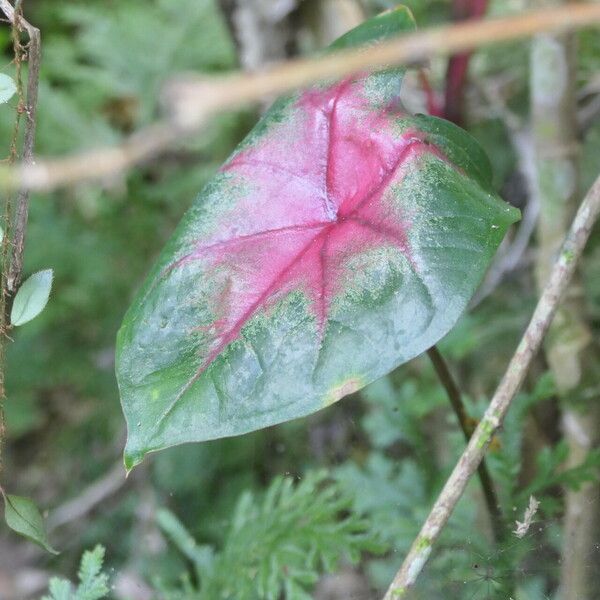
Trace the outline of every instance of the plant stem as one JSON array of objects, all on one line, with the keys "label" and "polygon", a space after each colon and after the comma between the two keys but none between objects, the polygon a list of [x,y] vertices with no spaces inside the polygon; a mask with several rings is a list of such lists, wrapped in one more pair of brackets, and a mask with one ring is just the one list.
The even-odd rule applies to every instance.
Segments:
[{"label": "plant stem", "polygon": [[[25,115],[24,139],[21,157],[23,166],[32,165],[36,125],[36,115],[41,55],[41,47],[40,32],[22,17],[22,3],[17,3],[15,8],[6,0],[0,0],[0,9],[11,23],[16,73],[18,104],[8,165],[13,165],[18,156],[17,145],[22,113]],[[3,214],[4,230],[1,255],[0,298],[0,470],[2,466],[2,447],[5,435],[4,408],[5,392],[5,365],[6,347],[10,325],[10,311],[14,297],[22,278],[25,232],[27,224],[29,200],[29,189],[21,188],[17,194],[15,215],[13,222],[11,195],[7,192]],[[27,92],[23,95],[22,74],[22,63],[26,55],[28,63]],[[20,37],[23,28],[27,31],[29,42],[26,48],[22,46]]]},{"label": "plant stem", "polygon": [[[2,234],[0,297],[0,470],[3,465],[3,443],[5,435],[5,420],[4,403],[6,399],[5,382],[5,370],[4,365],[9,326],[9,320],[7,306],[8,291],[6,282],[10,265],[12,229],[12,206],[13,200],[12,193],[8,192],[5,197],[2,218],[3,236]],[[20,41],[21,30],[19,20],[13,18],[11,22],[11,33],[13,44],[14,61],[15,70],[16,94],[19,106],[23,103],[22,66],[22,49]],[[12,132],[9,154],[7,161],[9,165],[14,165],[18,158],[18,141],[21,118],[21,112],[17,109]]]},{"label": "plant stem", "polygon": [[[466,411],[459,388],[451,374],[446,362],[437,347],[433,346],[427,352],[439,379],[446,392],[448,398],[458,420],[465,439],[468,444],[474,429],[469,421],[469,417]],[[490,520],[495,541],[499,542],[505,539],[506,530],[500,507],[491,476],[483,458],[478,468],[478,474]]]},{"label": "plant stem", "polygon": [[[19,32],[21,26],[26,30],[29,37],[29,43],[27,47],[28,72],[27,83],[27,91],[24,106],[18,108],[25,113],[25,121],[24,136],[21,161],[25,167],[34,163],[33,159],[35,140],[37,106],[41,57],[41,43],[40,30],[24,20],[19,10],[15,11],[7,0],[0,0],[0,8]],[[10,309],[11,299],[18,287],[22,277],[24,248],[29,204],[29,192],[28,188],[22,188],[17,197],[12,243],[13,249],[8,275],[6,281],[6,288],[9,293],[7,309]]]},{"label": "plant stem", "polygon": [[[467,51],[451,55],[449,60],[446,75],[444,110],[444,117],[459,125],[463,125],[464,94],[468,68],[472,52]],[[487,9],[488,0],[453,0],[453,20],[458,21],[483,18]]]},{"label": "plant stem", "polygon": [[283,94],[325,79],[337,79],[384,65],[414,64],[434,56],[446,56],[492,43],[522,38],[542,31],[571,29],[600,22],[600,3],[578,3],[568,7],[531,12],[515,16],[464,23],[427,29],[367,48],[341,51],[313,59],[298,59],[251,74],[237,73],[213,77],[182,76],[166,87],[163,97],[168,116],[129,137],[120,145],[83,152],[69,157],[39,160],[35,164],[0,168],[0,189],[7,190],[21,187],[33,190],[49,190],[64,186],[115,175],[160,153],[186,136],[192,135],[216,113],[235,108],[270,96]]},{"label": "plant stem", "polygon": [[592,229],[600,213],[600,175],[584,199],[573,222],[558,259],[553,266],[550,276],[523,336],[485,413],[434,505],[421,530],[387,592],[383,600],[396,600],[407,597],[428,559],[435,543],[481,461],[494,435],[501,425],[512,402],[523,382],[531,362],[539,350],[557,308],[569,285]]}]

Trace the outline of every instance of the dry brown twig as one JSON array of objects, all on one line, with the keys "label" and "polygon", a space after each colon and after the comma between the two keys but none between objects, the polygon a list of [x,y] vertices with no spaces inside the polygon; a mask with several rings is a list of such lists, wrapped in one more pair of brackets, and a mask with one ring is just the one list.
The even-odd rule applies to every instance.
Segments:
[{"label": "dry brown twig", "polygon": [[[15,62],[17,74],[18,104],[9,161],[11,165],[17,159],[17,144],[21,114],[25,115],[26,120],[22,152],[22,169],[33,164],[33,152],[35,140],[36,116],[41,50],[40,32],[22,17],[20,4],[17,10],[6,0],[0,0],[0,9],[6,16],[12,27]],[[5,345],[8,339],[9,319],[10,310],[15,293],[21,281],[23,265],[23,257],[29,202],[29,190],[24,187],[14,186],[18,190],[14,220],[10,193],[6,194],[3,215],[4,233],[1,250],[2,275],[0,279],[0,470],[2,466],[2,444],[5,430],[4,419],[4,406],[5,392],[4,381]],[[21,77],[21,67],[26,51],[29,68],[27,82],[27,91],[24,98]],[[20,37],[22,29],[26,30],[29,37],[29,42],[25,50],[21,44]]]},{"label": "dry brown twig", "polygon": [[122,461],[120,459],[109,471],[100,478],[81,491],[79,495],[57,507],[51,512],[46,522],[46,528],[48,532],[64,525],[80,519],[96,508],[121,489],[126,481],[125,473],[123,467]]},{"label": "dry brown twig", "polygon": [[436,55],[447,55],[492,43],[517,39],[542,31],[565,30],[600,22],[600,3],[577,3],[569,6],[530,12],[519,15],[476,22],[468,22],[428,29],[367,48],[342,51],[313,59],[294,60],[253,74],[239,73],[216,77],[184,76],[166,86],[164,97],[168,117],[125,140],[121,145],[82,153],[68,157],[38,161],[32,165],[20,165],[15,168],[6,167],[0,170],[0,188],[7,189],[21,187],[32,190],[47,190],[84,181],[112,176],[146,160],[198,130],[213,114],[270,96],[274,96],[327,79],[344,77],[354,73],[384,65],[417,63]]},{"label": "dry brown twig", "polygon": [[[468,443],[473,432],[473,428],[470,424],[469,418],[464,405],[461,392],[450,371],[442,355],[436,346],[432,346],[427,352],[438,378],[445,390],[464,436],[466,442]],[[478,468],[478,474],[487,510],[489,514],[492,530],[496,542],[499,542],[505,538],[505,526],[492,479],[484,459],[483,458]]]},{"label": "dry brown twig", "polygon": [[525,377],[531,363],[538,351],[559,304],[569,285],[592,229],[600,213],[600,177],[598,177],[584,199],[572,224],[559,256],[553,268],[527,328],[486,411],[438,498],[387,592],[383,600],[398,600],[407,596],[431,554],[432,546],[438,538],[471,478],[477,469],[494,435],[500,427],[507,412]]},{"label": "dry brown twig", "polygon": [[[33,26],[21,16],[7,0],[0,0],[0,8],[18,31],[21,27],[28,33],[29,43],[27,47],[28,72],[27,83],[27,91],[24,105],[17,108],[25,114],[25,125],[21,164],[26,168],[34,164],[33,154],[34,152],[36,125],[36,117],[41,57],[41,38],[39,29]],[[26,186],[19,191],[17,198],[13,232],[11,242],[13,247],[9,270],[6,279],[6,289],[11,295],[15,292],[20,283],[22,275],[25,234],[28,216],[29,196],[29,190]]]}]

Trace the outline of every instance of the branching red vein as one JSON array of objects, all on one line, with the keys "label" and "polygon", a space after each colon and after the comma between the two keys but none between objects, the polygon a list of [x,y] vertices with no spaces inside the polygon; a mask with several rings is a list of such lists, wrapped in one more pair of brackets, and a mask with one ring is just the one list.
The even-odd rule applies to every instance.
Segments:
[{"label": "branching red vein", "polygon": [[[345,204],[352,199],[348,198],[340,205],[339,215],[349,217],[355,215],[366,205],[376,198],[385,188],[391,181],[397,172],[408,160],[410,154],[421,148],[425,147],[431,151],[431,146],[426,144],[420,138],[413,138],[401,151],[393,166],[385,171],[384,176],[378,185],[357,204],[347,215],[344,210]],[[442,160],[447,160],[445,157],[441,156]]]},{"label": "branching red vein", "polygon": [[[371,206],[373,201],[378,200],[401,167],[426,146],[421,139],[414,137],[409,139],[390,168],[385,170],[381,179],[367,195],[354,206],[347,206],[353,198],[345,198],[329,220],[320,222],[276,228],[216,242],[200,248],[180,259],[165,269],[165,273],[190,260],[199,259],[212,250],[221,250],[272,235],[315,230],[315,234],[301,247],[295,257],[290,261],[272,278],[266,284],[263,290],[235,321],[217,336],[214,346],[203,360],[195,373],[180,390],[157,423],[157,429],[173,410],[181,398],[200,377],[207,368],[239,334],[244,324],[250,320],[259,309],[265,305],[269,298],[284,282],[286,277],[298,265],[312,248],[317,253],[319,298],[313,298],[318,313],[319,327],[323,335],[327,312],[328,246],[332,232],[354,224],[367,229],[397,246],[404,252],[408,252],[407,241],[401,233],[369,219],[367,215],[361,216],[360,212]],[[332,183],[331,179],[333,141],[331,128],[335,126],[335,110],[338,93],[331,108],[327,152],[327,165],[325,182],[327,202],[331,202]],[[427,145],[427,151],[443,159],[448,160],[436,149]]]},{"label": "branching red vein", "polygon": [[317,186],[313,186],[311,182],[302,174],[297,173],[290,169],[262,159],[251,159],[244,155],[240,157],[234,157],[233,160],[222,168],[220,172],[227,172],[235,167],[242,166],[265,167],[275,172],[283,173],[303,182],[304,185],[309,184],[320,194],[323,194],[323,190]]},{"label": "branching red vein", "polygon": [[170,414],[182,396],[198,379],[205,370],[229,343],[235,339],[244,323],[249,320],[254,313],[264,302],[281,281],[282,277],[299,262],[310,249],[316,239],[325,233],[327,235],[330,230],[331,225],[325,231],[320,233],[309,241],[290,263],[275,276],[269,285],[242,315],[228,330],[222,334],[220,343],[209,353],[196,372],[182,388],[173,401],[158,421],[157,426]]},{"label": "branching red vein", "polygon": [[163,277],[175,268],[181,266],[190,260],[198,259],[204,256],[208,252],[219,249],[225,248],[232,245],[249,241],[262,237],[274,234],[275,235],[286,233],[295,232],[309,231],[313,229],[319,229],[324,227],[330,225],[329,221],[298,225],[293,225],[267,230],[260,231],[223,240],[212,243],[206,246],[202,246],[185,255],[169,265],[161,272],[159,279]]},{"label": "branching red vein", "polygon": [[327,149],[326,157],[325,180],[325,209],[326,213],[332,220],[336,218],[338,212],[338,208],[332,200],[331,196],[332,188],[332,174],[333,156],[336,124],[337,108],[338,103],[341,96],[349,87],[351,80],[347,80],[346,82],[340,85],[333,99],[331,108],[328,113],[327,141],[326,145]]},{"label": "branching red vein", "polygon": [[331,229],[327,230],[320,249],[319,250],[319,264],[320,270],[319,274],[320,280],[320,295],[318,299],[318,319],[321,336],[323,333],[324,325],[326,320],[327,306],[327,288],[326,265],[326,249]]},{"label": "branching red vein", "polygon": [[350,216],[348,220],[368,229],[401,246],[404,250],[408,250],[407,245],[407,240],[398,235],[398,233],[380,224],[374,223],[366,219],[360,217]]}]

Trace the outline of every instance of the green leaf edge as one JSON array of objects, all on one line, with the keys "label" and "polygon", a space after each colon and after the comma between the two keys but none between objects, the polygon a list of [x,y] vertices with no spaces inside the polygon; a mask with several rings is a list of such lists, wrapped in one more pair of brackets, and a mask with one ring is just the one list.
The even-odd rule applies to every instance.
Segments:
[{"label": "green leaf edge", "polygon": [[[8,494],[2,491],[2,495],[5,505],[5,521],[8,527],[18,534],[35,543],[50,553],[56,555],[60,553],[50,545],[44,526],[43,518],[39,510],[35,504],[30,498]],[[35,518],[39,518],[39,524],[32,523],[30,519],[24,516],[21,512],[15,505],[15,501],[27,503],[33,512]],[[19,519],[29,527],[33,533],[27,531],[25,527],[20,527],[18,523],[15,519]]]}]

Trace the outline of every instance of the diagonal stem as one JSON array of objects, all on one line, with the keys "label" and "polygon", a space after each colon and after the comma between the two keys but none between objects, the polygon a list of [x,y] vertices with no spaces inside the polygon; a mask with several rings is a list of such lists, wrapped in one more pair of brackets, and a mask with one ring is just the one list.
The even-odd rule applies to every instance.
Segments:
[{"label": "diagonal stem", "polygon": [[489,406],[439,496],[383,600],[399,600],[407,597],[431,554],[432,546],[437,540],[461,497],[469,481],[477,469],[495,433],[499,429],[512,402],[523,382],[532,361],[538,352],[559,304],[567,290],[600,211],[600,175],[585,197],[572,224],[559,256],[553,267],[545,287],[523,336],[491,401]]},{"label": "diagonal stem", "polygon": [[[470,439],[474,429],[469,423],[469,418],[464,405],[461,392],[448,367],[446,361],[435,344],[427,352],[442,386],[443,386],[449,399],[467,443]],[[506,530],[499,503],[490,473],[483,458],[478,468],[478,474],[490,520],[495,541],[500,542],[505,538]]]},{"label": "diagonal stem", "polygon": [[[115,175],[159,154],[186,136],[192,135],[216,113],[267,97],[279,95],[323,80],[338,79],[385,65],[414,64],[434,56],[447,56],[495,42],[504,42],[528,36],[541,31],[567,30],[600,22],[600,4],[579,2],[568,7],[530,12],[508,17],[461,23],[450,26],[431,28],[366,48],[340,51],[313,59],[297,59],[253,73],[235,73],[217,77],[181,76],[171,82],[164,90],[164,106],[170,108],[167,117],[133,134],[118,145],[96,149],[61,158],[38,159],[34,165],[20,164],[12,167],[6,166],[0,169],[0,189],[5,190],[23,187],[33,190],[49,190],[64,186]],[[0,0],[1,5],[8,0]]]}]

